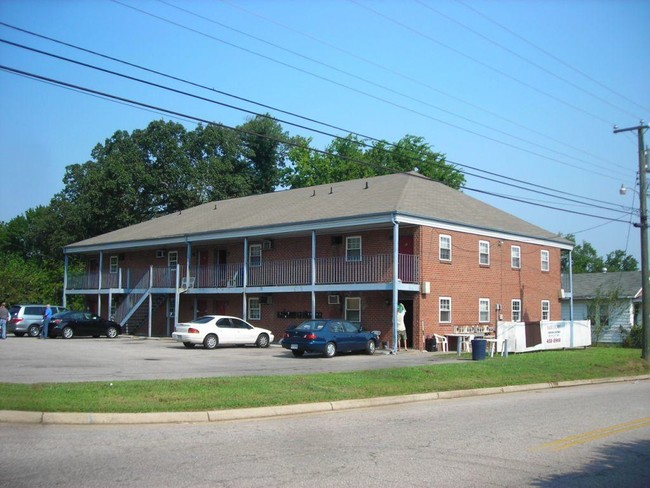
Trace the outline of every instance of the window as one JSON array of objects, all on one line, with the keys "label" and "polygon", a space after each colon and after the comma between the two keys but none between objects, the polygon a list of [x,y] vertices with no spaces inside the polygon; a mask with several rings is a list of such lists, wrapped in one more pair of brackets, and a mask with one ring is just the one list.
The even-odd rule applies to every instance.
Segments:
[{"label": "window", "polygon": [[485,323],[490,321],[490,300],[482,298],[479,301],[479,323]]},{"label": "window", "polygon": [[521,300],[517,299],[513,299],[511,303],[512,317],[512,321],[515,322],[520,322],[521,320]]},{"label": "window", "polygon": [[261,320],[261,309],[260,302],[259,298],[249,298],[248,303],[248,320]]},{"label": "window", "polygon": [[487,267],[490,263],[490,243],[487,241],[479,241],[479,264]]},{"label": "window", "polygon": [[546,272],[550,271],[550,258],[549,251],[547,250],[541,250],[540,254],[541,260],[541,271]]},{"label": "window", "polygon": [[439,323],[451,323],[451,297],[439,297]]},{"label": "window", "polygon": [[254,244],[249,246],[249,266],[254,267],[260,267],[262,263],[262,244]]},{"label": "window", "polygon": [[346,237],[346,261],[358,262],[362,260],[361,236],[357,236],[353,237]]},{"label": "window", "polygon": [[517,269],[521,268],[521,250],[519,246],[512,246],[511,249],[511,267]]},{"label": "window", "polygon": [[439,235],[439,259],[443,261],[451,261],[452,258],[451,253],[451,236],[447,235]]},{"label": "window", "polygon": [[116,274],[118,271],[118,256],[110,256],[109,272],[112,274]]},{"label": "window", "polygon": [[177,266],[178,262],[178,252],[176,251],[169,251],[168,256],[168,264],[169,268],[173,268],[175,270]]},{"label": "window", "polygon": [[357,297],[349,297],[345,299],[345,320],[356,323],[361,323],[361,299]]},{"label": "window", "polygon": [[542,321],[546,321],[550,320],[550,301],[548,300],[542,300],[541,305],[541,319]]}]

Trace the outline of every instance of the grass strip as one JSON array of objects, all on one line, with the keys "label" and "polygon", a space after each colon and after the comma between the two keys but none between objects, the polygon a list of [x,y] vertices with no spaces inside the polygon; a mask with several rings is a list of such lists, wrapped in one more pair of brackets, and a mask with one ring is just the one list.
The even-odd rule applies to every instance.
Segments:
[{"label": "grass strip", "polygon": [[645,374],[650,373],[649,363],[642,360],[638,349],[594,347],[582,350],[550,351],[512,355],[507,358],[497,357],[479,361],[467,361],[466,355],[456,363],[378,370],[300,375],[229,377],[220,377],[200,379],[110,382],[18,384],[0,383],[0,410],[13,410],[55,412],[124,412],[128,413],[172,411],[200,411],[307,403],[479,388]]}]

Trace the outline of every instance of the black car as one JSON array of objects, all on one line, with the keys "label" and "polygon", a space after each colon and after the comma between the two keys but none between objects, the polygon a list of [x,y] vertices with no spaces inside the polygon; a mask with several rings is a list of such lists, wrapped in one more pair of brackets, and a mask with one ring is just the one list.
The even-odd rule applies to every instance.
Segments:
[{"label": "black car", "polygon": [[99,337],[103,334],[109,338],[113,338],[122,333],[122,328],[118,323],[104,319],[95,314],[88,312],[69,311],[54,315],[49,325],[48,336],[53,337],[61,336],[65,339],[69,339],[75,336],[88,336]]}]

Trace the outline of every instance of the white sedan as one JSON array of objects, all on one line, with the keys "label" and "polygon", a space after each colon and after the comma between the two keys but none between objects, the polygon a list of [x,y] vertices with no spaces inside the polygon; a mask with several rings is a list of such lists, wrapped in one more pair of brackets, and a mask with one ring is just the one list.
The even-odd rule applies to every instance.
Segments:
[{"label": "white sedan", "polygon": [[253,345],[264,348],[269,346],[274,339],[273,333],[269,330],[256,327],[237,317],[214,315],[207,315],[185,323],[179,323],[172,335],[173,339],[184,344],[188,348],[192,348],[201,343],[207,349],[213,349],[220,344]]}]

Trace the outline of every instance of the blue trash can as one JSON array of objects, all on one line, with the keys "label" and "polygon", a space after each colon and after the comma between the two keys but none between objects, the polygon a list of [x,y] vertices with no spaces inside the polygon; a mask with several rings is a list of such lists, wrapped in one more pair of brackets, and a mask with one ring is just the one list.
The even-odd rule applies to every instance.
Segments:
[{"label": "blue trash can", "polygon": [[471,341],[472,349],[472,360],[485,360],[486,354],[487,341],[483,339],[474,339]]}]

